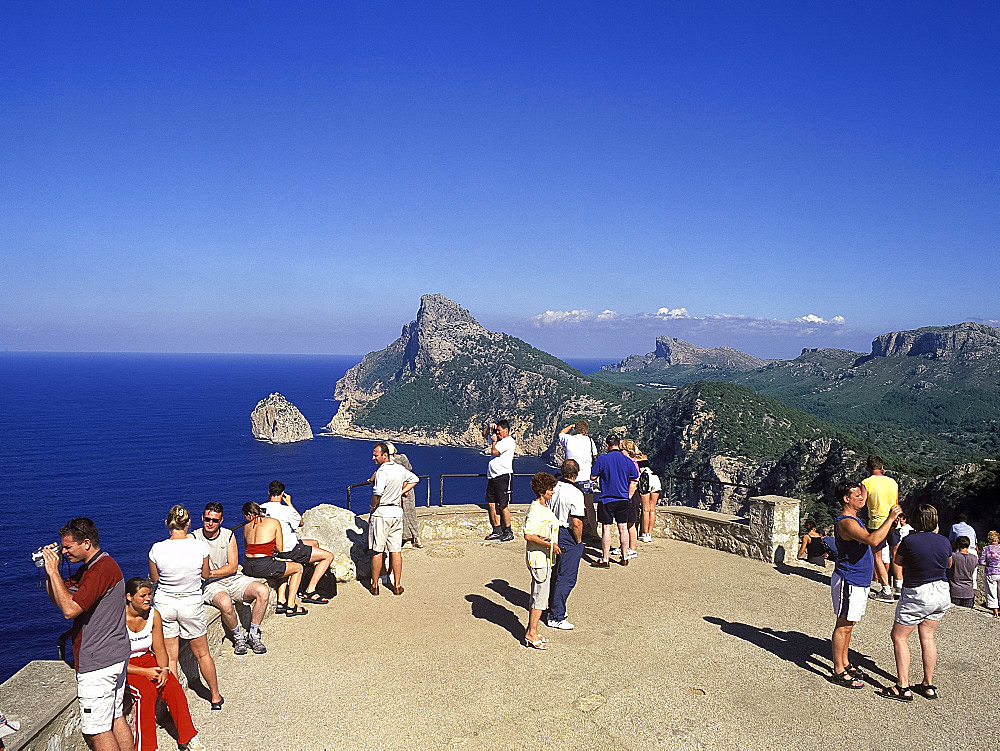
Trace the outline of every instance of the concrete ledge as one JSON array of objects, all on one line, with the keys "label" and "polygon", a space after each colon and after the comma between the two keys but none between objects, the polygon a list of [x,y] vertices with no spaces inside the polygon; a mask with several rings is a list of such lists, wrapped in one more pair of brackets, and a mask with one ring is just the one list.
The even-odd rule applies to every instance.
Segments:
[{"label": "concrete ledge", "polygon": [[[88,751],[81,732],[75,673],[71,667],[59,660],[37,660],[29,663],[0,686],[0,705],[7,717],[20,723],[20,731],[3,739],[8,751]],[[219,656],[227,646],[220,610],[210,606],[205,606],[208,623],[208,643],[212,656]],[[186,689],[191,685],[202,686],[198,666],[187,641],[182,640],[179,652],[179,680]],[[249,627],[249,608],[241,603],[236,607],[245,628]],[[265,619],[273,612],[275,593],[271,589],[269,605]],[[126,709],[130,701],[126,697]]]}]

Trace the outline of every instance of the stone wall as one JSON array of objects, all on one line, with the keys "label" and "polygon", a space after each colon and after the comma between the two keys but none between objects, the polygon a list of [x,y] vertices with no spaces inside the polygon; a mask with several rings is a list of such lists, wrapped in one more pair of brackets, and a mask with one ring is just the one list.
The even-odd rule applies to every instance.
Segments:
[{"label": "stone wall", "polygon": [[[37,660],[31,662],[0,686],[0,708],[8,718],[20,723],[19,731],[3,739],[8,751],[88,751],[80,729],[80,719],[76,693],[76,679],[73,669],[60,660]],[[226,644],[220,613],[216,608],[205,606],[208,623],[208,642],[213,655],[220,655]],[[186,641],[182,641],[179,656],[180,682],[186,687],[193,682],[200,682],[197,663]],[[238,607],[245,628],[249,628],[249,609],[241,603]],[[274,594],[272,590],[268,614],[273,612]],[[58,617],[53,608],[52,617]]]},{"label": "stone wall", "polygon": [[[761,496],[750,499],[750,518],[745,518],[682,506],[658,506],[655,536],[672,538],[771,563],[793,560],[797,551],[800,501],[779,496]],[[330,505],[320,505],[305,512],[302,536],[318,540],[321,546],[335,553],[335,569],[338,582],[370,577],[370,555],[367,548],[367,516],[359,516],[345,509]],[[425,542],[461,538],[481,539],[489,530],[486,511],[478,505],[465,504],[433,507],[421,507],[417,509],[421,540]],[[527,505],[511,506],[511,523],[516,538],[522,534]]]}]

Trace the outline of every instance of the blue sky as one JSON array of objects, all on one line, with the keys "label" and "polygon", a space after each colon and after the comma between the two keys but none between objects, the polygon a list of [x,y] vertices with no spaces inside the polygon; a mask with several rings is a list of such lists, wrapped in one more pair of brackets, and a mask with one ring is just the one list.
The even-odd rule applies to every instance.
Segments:
[{"label": "blue sky", "polygon": [[998,146],[1000,9],[992,3],[449,3],[428,8],[399,3],[29,3],[0,6],[0,278],[0,349],[362,353],[385,346],[415,314],[421,293],[440,292],[460,302],[485,325],[517,335],[559,356],[619,356],[652,350],[656,335],[677,336],[705,346],[728,344],[762,356],[794,357],[803,346],[836,346],[865,350],[878,332],[971,320],[1000,321]]}]

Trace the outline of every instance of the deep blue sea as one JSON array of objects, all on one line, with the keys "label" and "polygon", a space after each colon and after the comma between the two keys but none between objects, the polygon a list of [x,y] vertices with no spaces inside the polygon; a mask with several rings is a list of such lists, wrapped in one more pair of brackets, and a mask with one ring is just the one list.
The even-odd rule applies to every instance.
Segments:
[{"label": "deep blue sea", "polygon": [[[332,396],[335,383],[361,356],[303,356],[0,353],[0,470],[5,498],[2,529],[6,548],[0,563],[0,580],[6,612],[0,620],[0,682],[32,659],[56,659],[56,637],[69,626],[48,599],[29,554],[39,546],[56,541],[58,528],[74,516],[89,516],[97,523],[103,547],[117,559],[126,577],[146,574],[149,546],[167,536],[163,522],[170,505],[184,503],[198,519],[206,501],[219,501],[225,506],[225,524],[232,527],[242,521],[239,510],[246,500],[265,500],[268,482],[281,478],[300,511],[322,503],[346,504],[346,487],[371,475],[371,443],[319,435],[337,408]],[[272,445],[252,438],[249,415],[258,401],[276,390],[301,409],[318,437],[298,444]],[[400,445],[419,475],[431,474],[432,503],[437,503],[439,474],[484,472],[487,459],[476,450]],[[480,501],[485,483],[484,479],[447,480],[446,502]],[[518,458],[515,472],[535,472],[545,467],[539,458]],[[515,501],[531,501],[526,477],[515,482]],[[354,511],[366,512],[370,495],[360,488],[353,501]],[[583,372],[595,370],[604,360],[571,360]],[[418,504],[426,501],[426,479],[417,490]]]}]

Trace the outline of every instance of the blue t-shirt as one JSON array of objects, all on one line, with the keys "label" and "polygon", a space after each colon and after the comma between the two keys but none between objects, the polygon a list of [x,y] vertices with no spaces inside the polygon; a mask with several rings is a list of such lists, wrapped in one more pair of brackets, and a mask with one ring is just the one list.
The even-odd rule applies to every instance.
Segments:
[{"label": "blue t-shirt", "polygon": [[933,581],[946,581],[949,558],[952,554],[951,545],[945,536],[932,532],[912,532],[903,539],[896,553],[903,559],[904,580],[903,586],[909,588],[916,587]]},{"label": "blue t-shirt", "polygon": [[629,482],[638,478],[638,472],[635,462],[618,450],[613,450],[601,455],[595,461],[592,468],[592,475],[600,478],[601,484],[601,502],[614,500],[629,499],[628,489]]},{"label": "blue t-shirt", "polygon": [[874,560],[870,546],[857,540],[840,536],[839,526],[842,520],[849,520],[849,524],[857,524],[864,533],[868,531],[856,516],[840,515],[835,522],[835,535],[837,555],[835,571],[851,585],[861,587],[870,587],[874,570]]}]

